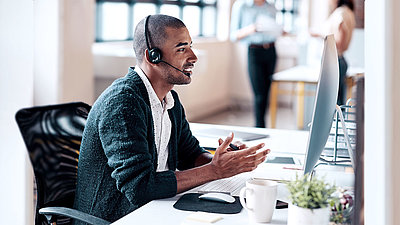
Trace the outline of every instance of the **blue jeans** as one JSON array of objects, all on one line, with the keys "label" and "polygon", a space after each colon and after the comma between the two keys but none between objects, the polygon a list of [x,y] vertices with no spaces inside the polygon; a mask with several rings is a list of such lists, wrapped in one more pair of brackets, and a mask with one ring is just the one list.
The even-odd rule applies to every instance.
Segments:
[{"label": "blue jeans", "polygon": [[346,103],[346,92],[347,88],[346,81],[346,75],[348,67],[348,65],[344,57],[343,56],[339,56],[338,60],[339,66],[339,89],[337,103],[340,107],[340,105],[345,105]]},{"label": "blue jeans", "polygon": [[272,80],[272,76],[274,72],[277,58],[275,47],[274,46],[267,49],[259,48],[248,48],[248,71],[251,84],[254,95],[254,107],[256,127],[266,127],[265,117],[266,111],[268,107],[269,101],[269,96],[270,88]]}]

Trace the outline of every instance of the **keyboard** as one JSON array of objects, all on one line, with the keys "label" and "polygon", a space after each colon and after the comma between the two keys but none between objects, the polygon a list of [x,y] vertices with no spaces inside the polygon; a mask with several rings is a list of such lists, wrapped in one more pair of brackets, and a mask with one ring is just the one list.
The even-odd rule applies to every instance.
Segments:
[{"label": "keyboard", "polygon": [[241,189],[246,186],[246,181],[250,179],[251,179],[251,172],[246,172],[248,173],[242,173],[229,178],[226,178],[218,180],[213,181],[202,185],[198,187],[193,189],[192,191],[200,193],[215,192],[219,192],[228,193],[234,196],[239,196],[240,192]]}]

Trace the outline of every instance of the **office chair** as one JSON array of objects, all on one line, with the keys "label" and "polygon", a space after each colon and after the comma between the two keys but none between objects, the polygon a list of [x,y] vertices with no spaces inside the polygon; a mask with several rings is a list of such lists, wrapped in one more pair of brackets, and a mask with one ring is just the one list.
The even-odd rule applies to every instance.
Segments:
[{"label": "office chair", "polygon": [[30,160],[32,164],[37,188],[37,200],[35,212],[35,225],[52,224],[71,224],[73,218],[90,224],[111,224],[102,219],[77,210],[73,209],[77,177],[77,170],[79,153],[82,136],[87,117],[91,107],[85,103],[79,102],[27,108],[19,110],[16,114],[16,120],[28,151]]}]

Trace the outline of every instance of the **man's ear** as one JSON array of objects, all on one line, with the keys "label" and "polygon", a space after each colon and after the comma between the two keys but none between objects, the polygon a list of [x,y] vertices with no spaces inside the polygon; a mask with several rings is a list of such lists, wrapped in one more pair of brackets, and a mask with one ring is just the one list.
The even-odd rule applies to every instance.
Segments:
[{"label": "man's ear", "polygon": [[157,64],[151,62],[149,57],[149,53],[148,49],[145,49],[144,51],[143,62],[141,63],[146,63],[146,64],[151,66],[152,67],[157,66]]},{"label": "man's ear", "polygon": [[144,52],[144,56],[145,60],[147,63],[151,63],[149,57],[149,53],[148,49],[145,49]]}]

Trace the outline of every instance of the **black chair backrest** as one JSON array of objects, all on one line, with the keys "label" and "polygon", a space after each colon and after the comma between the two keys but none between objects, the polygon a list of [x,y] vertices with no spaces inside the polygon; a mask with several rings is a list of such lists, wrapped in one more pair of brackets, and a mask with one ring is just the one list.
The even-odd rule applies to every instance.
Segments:
[{"label": "black chair backrest", "polygon": [[[71,103],[27,108],[19,110],[16,115],[16,120],[26,145],[33,168],[37,187],[37,198],[35,224],[47,224],[45,217],[38,214],[38,210],[43,207],[54,206],[67,207],[72,208],[74,200],[76,186],[79,151],[83,132],[87,117],[91,107],[85,103],[79,102]],[[57,224],[68,224],[72,221],[67,218],[60,218]]]}]

